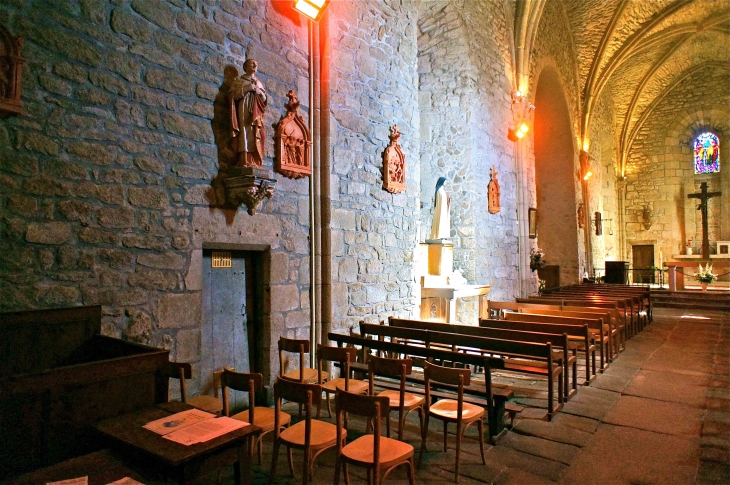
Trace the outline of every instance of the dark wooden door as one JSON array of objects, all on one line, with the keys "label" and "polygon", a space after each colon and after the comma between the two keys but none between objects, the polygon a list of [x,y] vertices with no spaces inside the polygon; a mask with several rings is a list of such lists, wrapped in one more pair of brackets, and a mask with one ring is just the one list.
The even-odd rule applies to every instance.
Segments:
[{"label": "dark wooden door", "polygon": [[633,279],[634,283],[643,283],[645,284],[654,283],[654,269],[648,269],[654,266],[654,245],[632,245],[633,265]]}]

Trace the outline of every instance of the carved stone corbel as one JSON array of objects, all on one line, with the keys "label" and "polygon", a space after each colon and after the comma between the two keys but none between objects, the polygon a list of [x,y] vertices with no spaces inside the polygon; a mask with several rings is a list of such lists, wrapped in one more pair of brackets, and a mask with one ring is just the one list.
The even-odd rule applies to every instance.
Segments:
[{"label": "carved stone corbel", "polygon": [[231,167],[230,176],[224,180],[228,202],[237,207],[245,203],[249,215],[254,215],[260,204],[265,198],[272,198],[277,181],[271,178],[272,174],[269,170],[252,167]]},{"label": "carved stone corbel", "polygon": [[390,128],[390,136],[389,134],[390,143],[383,153],[383,158],[384,164],[383,168],[384,190],[393,193],[399,193],[404,191],[406,187],[405,159],[406,157],[401,148],[398,141],[401,135],[396,124]]},{"label": "carved stone corbel", "polygon": [[301,116],[297,113],[300,103],[294,91],[290,90],[287,95],[289,102],[285,105],[287,112],[280,120],[276,126],[275,139],[275,171],[289,178],[298,179],[311,175],[312,172],[309,147],[312,145],[310,133]]},{"label": "carved stone corbel", "polygon": [[19,36],[14,37],[4,26],[0,25],[0,115],[6,116],[10,114],[22,114],[21,98],[22,88],[21,81],[23,64],[27,61],[20,55],[24,42],[23,38]]}]

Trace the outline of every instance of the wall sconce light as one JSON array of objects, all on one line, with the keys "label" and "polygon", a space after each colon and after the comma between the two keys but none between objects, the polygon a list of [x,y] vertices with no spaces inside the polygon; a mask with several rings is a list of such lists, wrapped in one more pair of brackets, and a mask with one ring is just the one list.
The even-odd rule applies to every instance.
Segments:
[{"label": "wall sconce light", "polygon": [[330,0],[296,0],[293,8],[303,14],[315,22],[319,21]]},{"label": "wall sconce light", "polygon": [[519,124],[518,128],[515,129],[511,128],[508,129],[508,140],[515,142],[523,138],[529,131],[529,125],[524,121]]},{"label": "wall sconce light", "polygon": [[521,103],[524,99],[524,97],[521,91],[520,90],[516,90],[511,93],[512,102],[513,104],[517,104]]},{"label": "wall sconce light", "polygon": [[583,177],[584,182],[585,181],[588,181],[592,176],[592,172],[589,170],[588,170]]}]

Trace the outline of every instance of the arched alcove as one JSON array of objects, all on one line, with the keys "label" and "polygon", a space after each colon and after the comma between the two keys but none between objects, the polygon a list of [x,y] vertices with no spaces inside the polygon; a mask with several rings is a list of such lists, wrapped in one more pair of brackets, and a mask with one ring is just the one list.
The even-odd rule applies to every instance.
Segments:
[{"label": "arched alcove", "polygon": [[579,254],[577,238],[576,189],[574,170],[575,152],[568,108],[563,90],[556,71],[551,68],[546,68],[542,72],[538,80],[535,98],[534,144],[536,183],[538,236],[537,244],[544,251],[547,264],[560,266],[560,284],[569,284],[575,282],[578,276]]}]

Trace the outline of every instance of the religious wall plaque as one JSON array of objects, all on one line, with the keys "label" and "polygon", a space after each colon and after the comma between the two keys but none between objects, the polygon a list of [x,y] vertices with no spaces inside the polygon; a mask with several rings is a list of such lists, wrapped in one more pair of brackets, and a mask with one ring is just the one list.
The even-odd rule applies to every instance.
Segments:
[{"label": "religious wall plaque", "polygon": [[311,144],[310,132],[306,126],[301,116],[297,113],[300,103],[294,91],[290,90],[287,95],[289,102],[285,105],[287,112],[280,120],[276,126],[275,139],[275,171],[289,178],[298,179],[311,175],[312,171],[309,148]]},{"label": "religious wall plaque", "polygon": [[21,98],[22,88],[21,80],[22,74],[22,67],[26,60],[20,55],[24,42],[23,38],[19,36],[14,37],[4,26],[0,25],[0,115],[6,116],[12,114],[22,114]]},{"label": "religious wall plaque", "polygon": [[579,228],[583,228],[585,224],[585,215],[583,202],[580,202],[578,206],[577,212],[578,222],[578,226]]},{"label": "religious wall plaque", "polygon": [[405,156],[398,141],[401,135],[396,124],[391,127],[389,137],[390,143],[383,153],[383,159],[384,165],[383,169],[384,189],[391,193],[399,193],[404,191],[406,187],[405,178]]},{"label": "religious wall plaque", "polygon": [[488,209],[489,213],[494,214],[499,213],[501,209],[500,204],[500,195],[501,191],[498,179],[497,177],[498,173],[494,164],[491,169],[490,176],[490,181],[488,185]]}]

